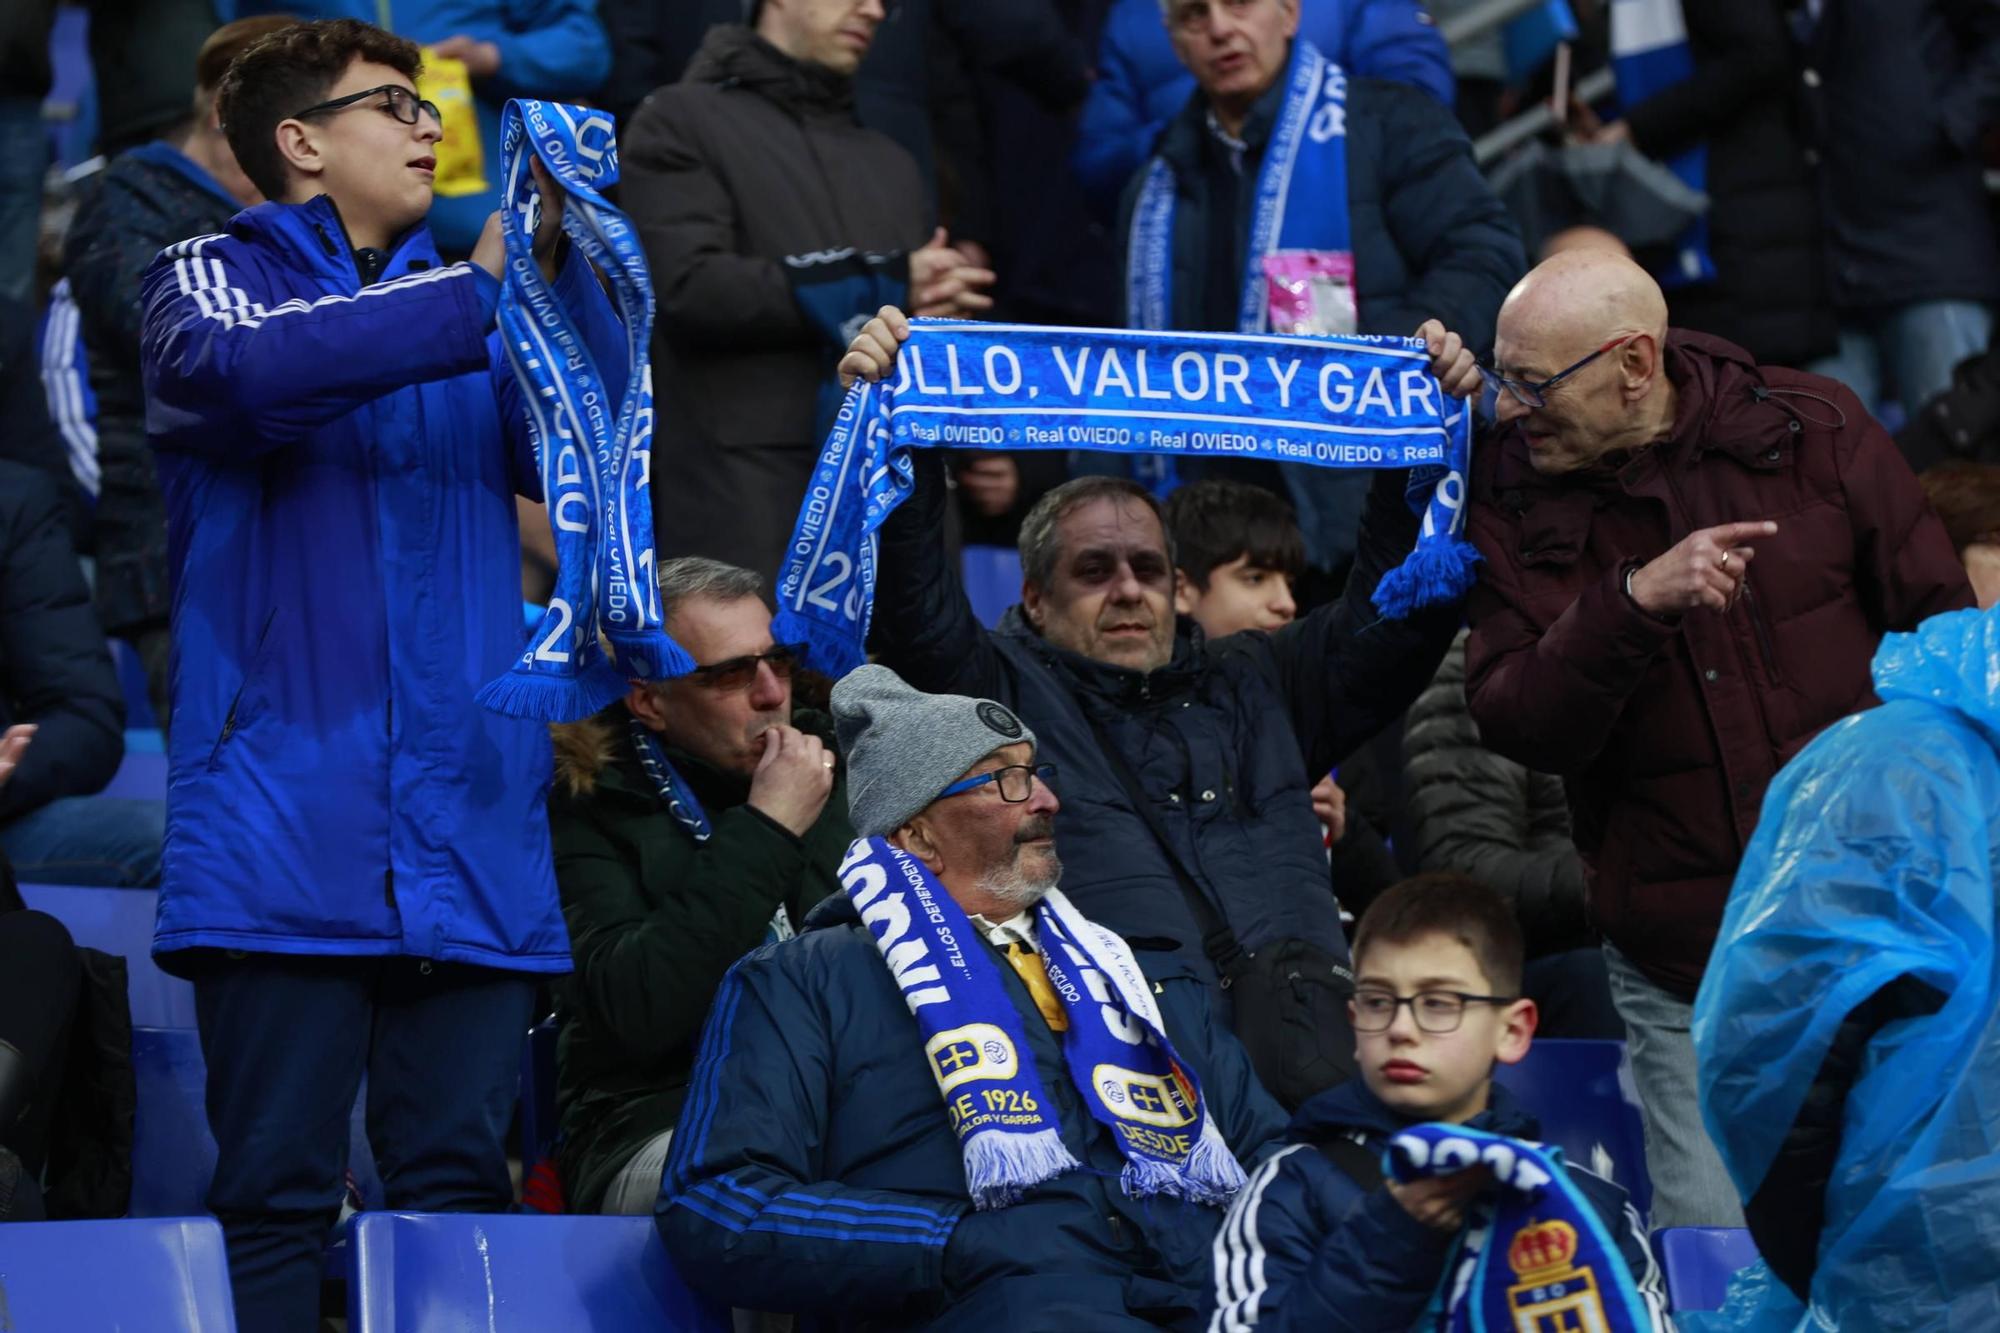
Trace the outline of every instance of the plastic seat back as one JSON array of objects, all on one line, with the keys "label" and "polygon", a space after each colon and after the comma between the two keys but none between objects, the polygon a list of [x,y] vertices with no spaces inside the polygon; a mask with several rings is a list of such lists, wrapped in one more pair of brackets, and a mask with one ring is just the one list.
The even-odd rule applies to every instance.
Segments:
[{"label": "plastic seat back", "polygon": [[1535,1040],[1526,1058],[1517,1065],[1501,1065],[1494,1076],[1540,1120],[1543,1140],[1561,1147],[1570,1161],[1612,1179],[1625,1188],[1643,1219],[1650,1214],[1651,1188],[1645,1160],[1643,1130],[1638,1100],[1623,1042],[1606,1040],[1548,1040]]},{"label": "plastic seat back", "polygon": [[349,1333],[543,1333],[544,1329],[669,1330],[673,1333],[731,1333],[729,1311],[698,1296],[677,1275],[649,1217],[370,1213],[357,1217],[350,1240]]},{"label": "plastic seat back", "polygon": [[111,1333],[115,1330],[145,1330],[149,1333],[234,1333],[235,1325],[222,1230],[212,1218],[179,1217],[7,1224],[0,1228],[0,1329],[61,1330],[65,1333]]},{"label": "plastic seat back", "polygon": [[1652,1241],[1665,1276],[1671,1309],[1676,1312],[1721,1310],[1731,1281],[1737,1272],[1756,1263],[1760,1257],[1748,1229],[1733,1228],[1675,1227],[1654,1232]]},{"label": "plastic seat back", "polygon": [[162,971],[150,955],[158,893],[148,889],[112,888],[25,884],[18,887],[27,906],[61,920],[77,944],[126,959],[132,1020],[135,1025],[168,1028],[193,1028],[196,1023],[192,984]]}]

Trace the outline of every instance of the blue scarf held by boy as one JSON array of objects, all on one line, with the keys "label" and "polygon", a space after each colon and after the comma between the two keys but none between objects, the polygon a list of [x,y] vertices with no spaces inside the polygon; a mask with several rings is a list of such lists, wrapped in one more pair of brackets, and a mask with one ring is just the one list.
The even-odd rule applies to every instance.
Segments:
[{"label": "blue scarf held by boy", "polygon": [[[980,1211],[1004,1207],[1036,1185],[1081,1165],[1062,1141],[1059,1120],[1037,1074],[1020,1016],[976,927],[922,861],[878,837],[854,841],[840,868],[841,880],[918,1023],[925,1054],[961,1148],[969,1196]],[[1110,1130],[1125,1159],[1120,1185],[1131,1198],[1161,1195],[1217,1206],[1228,1203],[1245,1177],[1214,1122],[1192,1071],[1179,1060],[1165,1033],[1150,987],[1121,938],[1083,918],[1056,889],[1033,908],[1042,963],[1069,1021],[1060,1037],[1071,1082],[1094,1118]]]},{"label": "blue scarf held by boy", "polygon": [[[644,257],[631,223],[601,193],[618,179],[613,120],[601,111],[536,100],[512,99],[502,112],[503,219],[507,261],[497,319],[510,366],[523,392],[558,555],[557,576],[546,615],[509,671],[480,690],[479,702],[505,715],[570,722],[590,716],[623,695],[627,678],[656,679],[690,672],[696,664],[662,629],[654,564],[650,488],[653,405],[649,353],[654,303]],[[542,205],[529,163],[537,159],[566,196],[561,227],[573,245],[607,277],[625,329],[623,364],[601,367],[586,344],[579,323],[545,279],[531,249]],[[615,666],[600,647],[600,635],[610,646]]]},{"label": "blue scarf held by boy", "polygon": [[1464,535],[1471,416],[1430,374],[1428,352],[1418,339],[1148,332],[916,320],[898,356],[895,380],[852,385],[811,480],[780,575],[773,631],[779,642],[804,643],[811,666],[838,677],[862,662],[875,589],[879,527],[913,489],[912,449],[1090,450],[1254,458],[1346,468],[1411,468],[1411,505],[1423,518],[1413,552],[1377,584],[1375,606],[1387,617],[1461,598],[1471,586],[1477,554]]},{"label": "blue scarf held by boy", "polygon": [[[1647,1333],[1653,1324],[1617,1244],[1593,1206],[1570,1180],[1560,1149],[1457,1125],[1423,1124],[1404,1131],[1392,1139],[1385,1154],[1385,1172],[1393,1181],[1408,1183],[1484,1165],[1492,1171],[1496,1187],[1476,1205],[1490,1221],[1477,1255],[1469,1254],[1465,1233],[1446,1268],[1446,1299],[1451,1333],[1511,1333],[1518,1329],[1584,1329],[1615,1333]],[[1467,1258],[1473,1263],[1469,1274],[1461,1271]]]}]

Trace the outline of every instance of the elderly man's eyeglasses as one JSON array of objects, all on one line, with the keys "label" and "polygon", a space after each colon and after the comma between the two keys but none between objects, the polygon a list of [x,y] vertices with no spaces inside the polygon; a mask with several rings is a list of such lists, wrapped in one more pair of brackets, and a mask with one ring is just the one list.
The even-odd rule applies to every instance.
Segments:
[{"label": "elderly man's eyeglasses", "polygon": [[371,97],[381,96],[386,99],[377,109],[385,110],[404,125],[416,125],[421,114],[427,114],[441,129],[442,115],[436,104],[428,99],[421,99],[407,87],[392,84],[379,86],[320,103],[293,114],[290,119],[299,119],[344,109]]},{"label": "elderly man's eyeglasses", "polygon": [[954,782],[939,793],[937,799],[942,799],[969,791],[990,783],[996,786],[1002,800],[1011,803],[1025,802],[1032,796],[1034,780],[1038,777],[1045,786],[1053,786],[1056,774],[1056,767],[1051,762],[1031,765],[1010,765]]},{"label": "elderly man's eyeglasses", "polygon": [[1583,369],[1602,356],[1641,335],[1635,333],[1624,335],[1607,342],[1572,365],[1541,381],[1529,381],[1507,377],[1483,365],[1477,367],[1484,383],[1481,407],[1490,416],[1497,406],[1499,396],[1503,391],[1520,404],[1531,409],[1539,409],[1545,405],[1548,392]]},{"label": "elderly man's eyeglasses", "polygon": [[1448,1034],[1459,1029],[1467,1005],[1477,1003],[1501,1005],[1512,1003],[1520,997],[1476,995],[1452,991],[1433,990],[1402,998],[1387,990],[1360,989],[1353,996],[1353,1027],[1357,1032],[1374,1033],[1386,1031],[1392,1026],[1399,1007],[1409,1005],[1418,1030],[1434,1035]]},{"label": "elderly man's eyeglasses", "polygon": [[755,680],[759,664],[767,665],[780,680],[789,679],[799,665],[804,650],[802,645],[776,645],[761,653],[741,656],[710,665],[698,667],[683,677],[718,691],[733,691],[748,687]]}]

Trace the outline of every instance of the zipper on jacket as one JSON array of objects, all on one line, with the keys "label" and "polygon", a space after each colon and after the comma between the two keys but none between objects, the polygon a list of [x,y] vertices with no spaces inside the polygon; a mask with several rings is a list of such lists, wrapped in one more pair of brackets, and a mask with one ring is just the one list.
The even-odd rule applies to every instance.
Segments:
[{"label": "zipper on jacket", "polygon": [[274,606],[267,614],[243,678],[235,692],[210,756],[209,766],[212,770],[219,761],[222,750],[234,733],[238,712],[243,695],[254,675],[276,614]]},{"label": "zipper on jacket", "polygon": [[1756,635],[1765,663],[1767,676],[1774,687],[1783,687],[1785,683],[1784,676],[1779,667],[1773,639],[1747,574],[1741,586],[1746,612]]}]

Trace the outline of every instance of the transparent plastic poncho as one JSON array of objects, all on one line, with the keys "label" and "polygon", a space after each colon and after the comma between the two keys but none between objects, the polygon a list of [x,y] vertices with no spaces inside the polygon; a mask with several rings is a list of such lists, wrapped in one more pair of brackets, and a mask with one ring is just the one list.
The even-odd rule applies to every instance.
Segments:
[{"label": "transparent plastic poncho", "polygon": [[1840,722],[1816,739],[1775,780],[1740,870],[1694,1014],[1704,1118],[1743,1197],[1763,1181],[1843,1018],[1881,988],[1905,975],[1927,982],[1948,998],[1934,1015],[1892,1022],[1874,1036],[1848,1099],[1808,1311],[1802,1322],[1780,1283],[1737,1326],[1764,1330],[1788,1303],[1787,1327],[2000,1329],[2000,1014],[1996,1014],[1995,849],[2000,827],[2000,610],[1951,612],[1883,641],[1872,666],[1881,706]]}]

